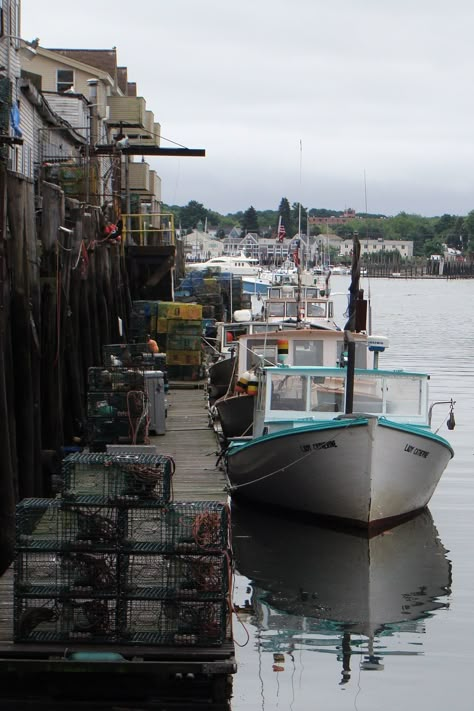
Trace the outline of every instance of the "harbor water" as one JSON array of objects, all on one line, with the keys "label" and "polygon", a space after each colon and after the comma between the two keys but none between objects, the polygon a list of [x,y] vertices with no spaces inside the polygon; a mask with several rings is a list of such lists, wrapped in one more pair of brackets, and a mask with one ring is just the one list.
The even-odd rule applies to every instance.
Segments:
[{"label": "harbor water", "polygon": [[[467,711],[472,709],[472,642],[474,630],[474,429],[473,417],[474,377],[474,284],[473,280],[406,279],[392,278],[363,282],[366,297],[370,295],[373,333],[389,336],[389,349],[380,357],[380,365],[430,373],[430,400],[443,401],[455,400],[456,429],[447,431],[448,405],[434,407],[432,425],[452,444],[455,454],[444,474],[425,514],[369,540],[364,536],[320,526],[316,522],[233,506],[233,531],[237,570],[235,600],[240,609],[234,628],[238,664],[231,711],[259,711],[279,709],[294,711],[353,711],[446,710]],[[341,276],[332,279],[333,292],[344,292],[350,278]],[[344,324],[345,299],[339,298],[339,323]]]}]

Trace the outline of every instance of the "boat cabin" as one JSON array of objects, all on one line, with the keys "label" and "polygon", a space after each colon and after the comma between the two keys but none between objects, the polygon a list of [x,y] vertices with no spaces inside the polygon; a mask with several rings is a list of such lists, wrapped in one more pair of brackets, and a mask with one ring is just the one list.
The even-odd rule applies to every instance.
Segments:
[{"label": "boat cabin", "polygon": [[336,327],[333,321],[334,315],[334,306],[332,301],[328,299],[328,293],[316,286],[306,287],[288,286],[270,287],[268,291],[268,297],[264,300],[263,319],[269,323],[289,321],[297,322],[302,321],[315,325],[332,328]]},{"label": "boat cabin", "polygon": [[[238,376],[259,365],[276,365],[280,363],[290,366],[317,366],[338,367],[342,361],[345,348],[344,341],[344,332],[332,330],[306,329],[292,329],[271,331],[265,328],[264,332],[248,334],[243,334],[239,339],[239,351]],[[353,337],[355,342],[355,363],[357,368],[371,368],[374,364],[374,354],[368,350],[368,343],[367,334],[355,333]]]},{"label": "boat cabin", "polygon": [[[292,367],[279,366],[263,368],[258,371],[258,389],[255,401],[254,424],[254,436],[271,433],[279,430],[310,425],[316,421],[329,421],[344,415],[347,378],[347,368],[307,367]],[[411,372],[356,369],[354,374],[353,413],[388,417],[392,422],[429,426],[428,405],[428,375]]]}]

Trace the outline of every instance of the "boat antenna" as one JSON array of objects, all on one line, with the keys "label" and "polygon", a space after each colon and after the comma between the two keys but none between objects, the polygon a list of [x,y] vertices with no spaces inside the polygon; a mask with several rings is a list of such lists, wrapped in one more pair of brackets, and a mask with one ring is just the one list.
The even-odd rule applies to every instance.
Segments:
[{"label": "boat antenna", "polygon": [[[370,279],[367,272],[368,291],[367,306],[368,327],[367,331],[369,335],[372,333],[372,317],[371,298]],[[368,242],[369,233],[368,214],[367,189],[366,174],[365,167],[364,170],[364,186],[365,208],[366,230],[366,245]]]},{"label": "boat antenna", "polygon": [[301,267],[300,261],[301,249],[300,250],[301,242],[301,196],[302,174],[302,141],[300,138],[300,200],[298,204],[298,232],[294,256],[296,261],[297,273],[297,325],[301,322]]}]

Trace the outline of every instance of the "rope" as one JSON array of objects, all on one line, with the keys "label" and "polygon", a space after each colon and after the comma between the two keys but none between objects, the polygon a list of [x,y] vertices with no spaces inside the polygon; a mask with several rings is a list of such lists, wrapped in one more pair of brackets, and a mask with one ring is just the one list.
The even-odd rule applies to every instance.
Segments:
[{"label": "rope", "polygon": [[[317,450],[312,450],[299,458],[291,462],[287,465],[256,479],[237,485],[232,485],[228,488],[230,492],[234,492],[244,487],[258,483],[279,473],[284,472],[290,469],[295,465],[304,460],[310,456],[315,454]],[[348,420],[347,424],[344,425],[344,429],[352,425],[353,420]],[[334,438],[334,440],[343,434],[341,430]],[[353,417],[354,420],[366,419],[364,417]],[[227,449],[223,454],[223,456],[227,453]]]}]

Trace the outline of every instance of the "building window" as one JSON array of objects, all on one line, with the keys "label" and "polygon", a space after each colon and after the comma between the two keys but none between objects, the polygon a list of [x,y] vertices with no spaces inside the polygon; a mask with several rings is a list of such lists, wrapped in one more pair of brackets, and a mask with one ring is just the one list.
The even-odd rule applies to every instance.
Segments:
[{"label": "building window", "polygon": [[0,36],[4,36],[4,10],[3,8],[4,4],[4,0],[0,0]]},{"label": "building window", "polygon": [[73,88],[74,80],[74,74],[73,70],[57,70],[57,92],[62,93]]}]

